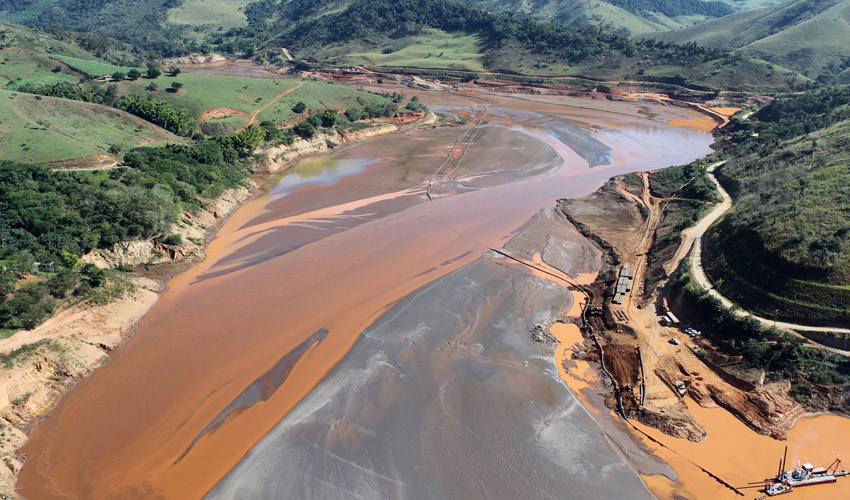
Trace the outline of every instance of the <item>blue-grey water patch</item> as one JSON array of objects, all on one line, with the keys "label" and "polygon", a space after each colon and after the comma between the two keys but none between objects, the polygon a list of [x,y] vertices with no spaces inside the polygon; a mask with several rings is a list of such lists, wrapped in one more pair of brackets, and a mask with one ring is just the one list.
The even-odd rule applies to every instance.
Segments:
[{"label": "blue-grey water patch", "polygon": [[335,184],[342,177],[358,174],[364,170],[368,165],[379,161],[374,159],[356,158],[320,157],[305,160],[286,171],[275,186],[269,189],[270,194],[285,196],[298,187],[312,184],[329,185]]},{"label": "blue-grey water patch", "polygon": [[559,120],[554,122],[541,125],[547,129],[563,143],[572,149],[589,163],[591,167],[611,164],[612,149],[607,145],[597,139],[588,131],[584,128],[575,126],[569,123],[565,120]]}]

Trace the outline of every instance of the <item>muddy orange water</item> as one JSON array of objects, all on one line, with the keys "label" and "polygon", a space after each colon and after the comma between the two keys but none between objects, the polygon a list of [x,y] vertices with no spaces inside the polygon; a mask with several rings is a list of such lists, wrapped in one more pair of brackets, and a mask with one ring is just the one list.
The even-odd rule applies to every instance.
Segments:
[{"label": "muddy orange water", "polygon": [[[134,337],[114,352],[110,363],[82,382],[63,399],[50,418],[37,426],[23,452],[29,456],[17,484],[27,498],[197,498],[203,495],[337,363],[368,325],[409,293],[475,259],[490,246],[497,248],[537,211],[558,198],[588,195],[612,175],[688,162],[709,152],[710,135],[650,120],[623,113],[577,108],[553,102],[534,102],[485,96],[496,104],[491,109],[505,116],[503,127],[495,115],[485,130],[475,131],[473,150],[435,186],[433,203],[423,195],[429,172],[441,164],[463,128],[443,129],[382,137],[328,157],[329,163],[354,162],[344,176],[326,176],[318,183],[295,182],[285,190],[271,189],[237,211],[211,243],[206,260],[175,279],[154,309],[143,319]],[[428,102],[466,110],[471,101],[462,95],[429,94]]]},{"label": "muddy orange water", "polygon": [[[629,422],[658,441],[654,442],[634,431],[633,438],[663,459],[673,468],[677,476],[676,481],[664,476],[644,476],[645,481],[655,495],[662,499],[679,499],[708,500],[742,498],[733,491],[723,486],[699,469],[694,463],[719,476],[743,492],[746,498],[763,496],[764,479],[776,475],[780,459],[784,451],[784,444],[769,437],[757,434],[728,412],[719,408],[703,408],[689,400],[687,405],[694,417],[707,431],[709,437],[698,443],[667,436],[659,431],[634,421]],[[850,419],[838,416],[825,415],[800,419],[787,434],[789,447],[788,458],[789,468],[799,460],[808,461],[817,466],[827,466],[843,451],[850,449]],[[552,327],[552,332],[560,342],[556,349],[555,359],[562,377],[587,408],[600,417],[620,420],[615,414],[606,409],[592,403],[585,393],[603,391],[599,375],[586,361],[572,360],[572,347],[583,340],[577,325],[558,323]],[[798,488],[785,498],[802,500],[850,498],[850,478],[840,478],[833,484]],[[850,464],[843,464],[838,469],[850,469]]]},{"label": "muddy orange water", "polygon": [[[784,444],[769,437],[755,433],[728,412],[719,408],[707,409],[690,402],[688,406],[695,418],[708,431],[708,437],[699,443],[667,437],[658,431],[636,423],[638,427],[677,452],[722,478],[752,497],[763,495],[764,479],[775,475],[784,450]],[[788,469],[796,465],[798,460],[808,461],[817,466],[827,466],[843,451],[850,449],[850,419],[830,415],[800,419],[788,433]],[[663,499],[684,498],[695,499],[742,498],[709,477],[684,458],[643,438],[646,445],[671,465],[678,475],[678,483],[661,476],[644,477],[652,492]],[[792,500],[836,499],[850,498],[850,478],[845,477],[832,484],[797,488],[785,498]],[[850,468],[846,463],[840,469]]]}]

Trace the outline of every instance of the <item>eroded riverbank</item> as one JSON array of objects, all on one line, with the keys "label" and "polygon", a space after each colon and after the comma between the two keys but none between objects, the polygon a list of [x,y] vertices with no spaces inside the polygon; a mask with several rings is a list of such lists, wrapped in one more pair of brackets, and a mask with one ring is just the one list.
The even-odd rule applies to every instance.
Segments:
[{"label": "eroded riverbank", "polygon": [[[198,497],[210,489],[332,369],[368,327],[411,294],[477,260],[487,247],[500,248],[527,219],[557,198],[586,194],[616,173],[687,161],[707,151],[711,137],[629,116],[585,111],[550,103],[536,103],[537,115],[490,125],[470,142],[484,150],[502,147],[498,156],[509,159],[493,170],[494,156],[468,154],[439,181],[437,200],[426,204],[424,184],[456,138],[425,132],[392,136],[402,142],[373,152],[379,141],[347,150],[343,157],[370,160],[361,172],[337,179],[334,184],[296,187],[286,196],[271,194],[253,200],[234,214],[209,247],[207,260],[171,282],[171,288],[143,322],[133,340],[115,352],[111,363],[83,382],[60,404],[52,418],[37,427],[25,451],[30,456],[18,483],[24,496]],[[611,153],[593,169],[573,150],[589,137],[607,146]],[[548,125],[573,127],[559,139]],[[512,140],[502,136],[506,128],[514,131]],[[549,456],[536,450],[536,461]],[[561,168],[546,158],[563,160]]]}]

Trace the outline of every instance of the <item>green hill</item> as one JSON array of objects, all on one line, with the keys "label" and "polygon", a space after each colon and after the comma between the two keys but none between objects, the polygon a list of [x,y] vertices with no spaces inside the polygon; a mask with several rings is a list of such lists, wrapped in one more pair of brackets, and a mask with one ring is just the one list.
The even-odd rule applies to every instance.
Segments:
[{"label": "green hill", "polygon": [[718,177],[734,197],[735,206],[706,236],[707,251],[702,255],[706,270],[718,289],[743,306],[765,316],[805,323],[846,324],[850,316],[850,182],[850,98],[850,87],[841,87],[774,102],[753,115],[750,120],[737,122],[736,136],[741,143],[735,156],[721,170]]},{"label": "green hill", "polygon": [[32,95],[0,89],[0,155],[4,160],[35,163],[70,162],[71,166],[92,166],[103,162],[116,161],[120,158],[115,153],[143,145],[158,142],[180,142],[178,138],[162,129],[119,110],[103,106],[64,99]]},{"label": "green hill", "polygon": [[743,54],[761,59],[800,72],[806,72],[813,77],[821,75],[827,78],[846,70],[850,61],[850,48],[847,43],[850,38],[850,0],[794,0],[776,6],[731,15],[696,26],[677,31],[652,35],[655,39],[679,43],[694,42],[709,47],[739,50]]}]

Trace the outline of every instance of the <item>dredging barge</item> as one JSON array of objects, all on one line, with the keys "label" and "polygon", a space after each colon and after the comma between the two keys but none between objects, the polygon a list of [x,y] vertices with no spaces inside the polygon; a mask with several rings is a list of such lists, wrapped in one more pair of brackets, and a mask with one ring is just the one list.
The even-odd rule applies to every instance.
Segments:
[{"label": "dredging barge", "polygon": [[797,468],[785,470],[788,447],[786,443],[785,453],[780,463],[778,472],[776,477],[766,479],[764,491],[768,496],[775,496],[791,492],[797,487],[834,483],[837,478],[850,475],[850,470],[838,470],[842,460],[836,458],[828,467],[814,467],[810,462],[802,463],[798,462]]}]

